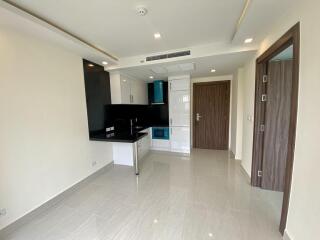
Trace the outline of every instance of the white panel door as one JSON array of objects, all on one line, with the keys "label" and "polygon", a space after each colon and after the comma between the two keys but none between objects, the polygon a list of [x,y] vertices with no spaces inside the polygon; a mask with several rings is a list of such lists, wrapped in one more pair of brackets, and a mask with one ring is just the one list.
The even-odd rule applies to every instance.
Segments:
[{"label": "white panel door", "polygon": [[171,151],[175,152],[190,153],[190,128],[188,127],[171,127],[170,130],[171,150]]},{"label": "white panel door", "polygon": [[172,126],[190,126],[190,94],[189,90],[185,91],[170,91],[169,102],[170,108],[169,106],[170,124]]}]

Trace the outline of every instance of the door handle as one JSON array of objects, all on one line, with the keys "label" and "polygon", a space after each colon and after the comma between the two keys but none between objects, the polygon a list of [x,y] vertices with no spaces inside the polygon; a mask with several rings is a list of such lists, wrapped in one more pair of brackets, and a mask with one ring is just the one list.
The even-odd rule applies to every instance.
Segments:
[{"label": "door handle", "polygon": [[199,122],[202,117],[199,113],[196,113],[196,121],[198,121]]}]

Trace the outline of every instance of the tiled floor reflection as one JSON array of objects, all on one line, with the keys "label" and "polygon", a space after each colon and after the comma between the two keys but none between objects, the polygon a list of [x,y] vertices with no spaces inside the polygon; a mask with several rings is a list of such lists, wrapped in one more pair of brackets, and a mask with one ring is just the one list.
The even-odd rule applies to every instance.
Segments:
[{"label": "tiled floor reflection", "polygon": [[193,150],[191,157],[168,153],[153,152],[145,158],[142,165],[141,174],[138,178],[134,175],[132,168],[121,166],[114,167],[90,182],[55,206],[6,238],[8,240],[124,240],[200,240],[204,239],[227,240],[274,240],[281,239],[278,229],[281,208],[282,194],[251,187],[241,170],[240,163],[229,158],[228,152],[222,151],[200,150]]}]

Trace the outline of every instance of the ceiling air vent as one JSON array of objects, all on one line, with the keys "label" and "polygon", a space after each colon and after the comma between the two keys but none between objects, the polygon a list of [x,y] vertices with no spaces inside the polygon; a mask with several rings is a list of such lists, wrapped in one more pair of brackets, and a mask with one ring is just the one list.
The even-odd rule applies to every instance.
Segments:
[{"label": "ceiling air vent", "polygon": [[147,62],[150,61],[162,60],[163,59],[174,58],[178,57],[187,56],[191,55],[191,51],[189,49],[188,51],[184,51],[172,53],[159,55],[152,56],[146,57],[146,60]]}]

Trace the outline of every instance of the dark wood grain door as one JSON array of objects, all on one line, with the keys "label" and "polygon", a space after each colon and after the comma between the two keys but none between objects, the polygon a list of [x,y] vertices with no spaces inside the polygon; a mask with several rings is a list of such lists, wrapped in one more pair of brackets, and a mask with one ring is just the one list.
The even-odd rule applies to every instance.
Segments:
[{"label": "dark wood grain door", "polygon": [[230,101],[230,81],[221,81],[217,82],[195,83],[193,89],[193,108],[193,133],[194,147],[197,148],[207,149],[226,150],[228,149],[229,139],[229,123]]},{"label": "dark wood grain door", "polygon": [[268,65],[268,71],[267,94],[265,122],[263,158],[262,163],[262,177],[261,186],[262,188],[276,191],[283,191],[284,189],[285,172],[287,155],[290,116],[291,102],[292,80],[292,60],[287,60],[283,61],[271,61]]}]

